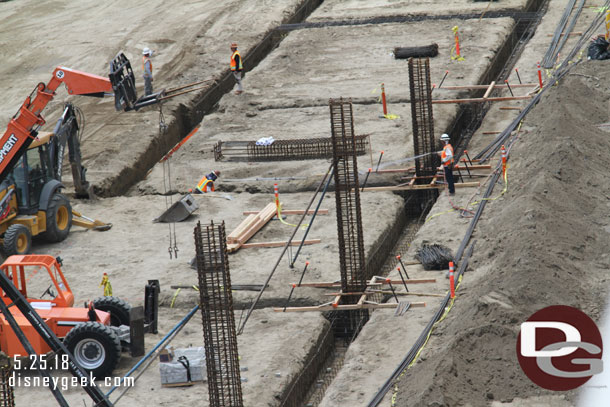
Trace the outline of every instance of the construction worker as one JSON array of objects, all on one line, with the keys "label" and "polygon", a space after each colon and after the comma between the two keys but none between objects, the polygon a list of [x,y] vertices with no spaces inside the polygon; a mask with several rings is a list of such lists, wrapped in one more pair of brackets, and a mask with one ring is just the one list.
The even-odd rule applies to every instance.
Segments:
[{"label": "construction worker", "polygon": [[237,89],[235,92],[236,95],[240,95],[243,91],[242,82],[242,75],[243,65],[241,56],[237,48],[237,43],[231,43],[231,49],[232,53],[230,61],[230,66],[234,76],[237,83]]},{"label": "construction worker", "polygon": [[142,63],[143,75],[145,86],[145,95],[147,96],[153,94],[153,90],[152,83],[153,79],[152,70],[153,72],[152,63],[150,59],[152,55],[152,51],[146,46],[143,50]]},{"label": "construction worker", "polygon": [[453,148],[450,143],[450,138],[448,134],[442,134],[440,140],[444,143],[443,150],[438,153],[441,157],[441,161],[444,172],[446,182],[448,186],[449,194],[451,196],[455,195],[455,189],[453,175],[453,165],[454,159]]},{"label": "construction worker", "polygon": [[[196,194],[200,194],[210,192],[215,192],[214,183],[220,175],[220,171],[215,170],[201,179],[198,184],[195,191]],[[193,192],[191,189],[189,192]]]}]

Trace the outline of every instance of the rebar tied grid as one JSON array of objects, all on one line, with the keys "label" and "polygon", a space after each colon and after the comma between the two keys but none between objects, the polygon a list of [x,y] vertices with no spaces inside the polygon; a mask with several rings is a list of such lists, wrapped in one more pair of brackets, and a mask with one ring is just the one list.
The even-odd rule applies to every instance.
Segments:
[{"label": "rebar tied grid", "polygon": [[[424,156],[415,160],[417,177],[426,177],[435,175],[437,168],[440,164],[440,159],[436,154],[432,154],[435,150],[434,122],[432,104],[432,90],[430,78],[429,58],[411,58],[408,62],[408,67],[410,87],[414,156]],[[429,182],[422,178],[421,182]]]},{"label": "rebar tied grid", "polygon": [[[230,141],[226,142],[220,141],[214,145],[214,156],[216,161],[224,160],[227,161],[278,161],[299,160],[332,158],[332,142],[330,138],[311,138],[309,139],[281,140],[275,140],[271,145],[257,145],[255,141]],[[366,154],[369,150],[369,134],[365,135],[359,135],[355,137],[355,151],[358,156]]]},{"label": "rebar tied grid", "polygon": [[225,226],[223,221],[219,226],[212,223],[203,229],[199,221],[194,232],[195,237],[196,257],[205,346],[210,407],[243,407],[240,372],[229,267],[227,254]]},{"label": "rebar tied grid", "polygon": [[[331,128],[333,151],[333,160],[339,249],[341,281],[342,292],[365,292],[367,285],[367,270],[365,261],[359,184],[356,153],[352,103],[343,99],[335,100],[329,100],[331,120]],[[368,318],[368,310],[341,311],[342,322],[334,324],[336,335],[351,339],[355,336]],[[358,302],[359,297],[341,296],[340,304],[353,304]]]}]

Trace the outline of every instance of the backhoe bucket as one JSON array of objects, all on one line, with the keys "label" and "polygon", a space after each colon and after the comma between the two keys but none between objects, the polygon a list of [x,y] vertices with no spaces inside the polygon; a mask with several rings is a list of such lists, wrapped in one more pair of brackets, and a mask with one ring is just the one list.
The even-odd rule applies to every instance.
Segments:
[{"label": "backhoe bucket", "polygon": [[109,230],[112,226],[112,224],[92,219],[72,209],[73,220],[72,218],[72,224],[78,226],[99,231],[105,231]]},{"label": "backhoe bucket", "polygon": [[163,214],[157,218],[152,221],[156,223],[159,222],[167,223],[178,222],[185,220],[199,207],[194,199],[190,194],[185,194],[180,200],[176,202],[167,210]]}]

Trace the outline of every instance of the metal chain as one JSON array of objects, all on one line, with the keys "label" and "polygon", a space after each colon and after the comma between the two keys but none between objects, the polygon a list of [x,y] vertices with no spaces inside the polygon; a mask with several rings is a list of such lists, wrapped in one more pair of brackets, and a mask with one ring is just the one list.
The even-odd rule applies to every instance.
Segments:
[{"label": "metal chain", "polygon": [[[166,211],[173,205],[171,193],[172,188],[171,181],[171,171],[170,160],[169,158],[163,162],[163,174],[164,192],[166,208]],[[170,259],[178,257],[178,250],[176,237],[175,222],[168,223],[169,237],[169,242],[168,251]],[[163,110],[163,104],[159,103],[159,135],[161,139],[166,134],[168,127],[165,121]]]}]

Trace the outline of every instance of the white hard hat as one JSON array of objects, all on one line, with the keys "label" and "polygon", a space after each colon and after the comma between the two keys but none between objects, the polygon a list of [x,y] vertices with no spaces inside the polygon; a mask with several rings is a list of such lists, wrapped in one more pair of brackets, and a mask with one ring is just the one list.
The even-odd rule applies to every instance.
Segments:
[{"label": "white hard hat", "polygon": [[142,54],[144,55],[148,55],[152,54],[152,51],[147,47],[146,46],[143,50]]},{"label": "white hard hat", "polygon": [[441,135],[440,140],[444,141],[448,141],[450,140],[450,136],[447,134],[445,133]]}]

